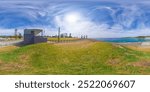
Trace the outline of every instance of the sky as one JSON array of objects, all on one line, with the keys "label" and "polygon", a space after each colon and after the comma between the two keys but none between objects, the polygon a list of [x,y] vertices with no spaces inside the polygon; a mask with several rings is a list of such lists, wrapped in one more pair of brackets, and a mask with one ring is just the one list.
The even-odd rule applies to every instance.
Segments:
[{"label": "sky", "polygon": [[82,35],[88,35],[89,38],[109,38],[124,37],[145,36],[150,36],[150,0],[0,0],[0,35],[14,35],[14,30],[18,28],[18,32],[24,33],[23,32],[24,29],[37,28],[43,29],[45,31],[44,35],[56,35],[59,27],[61,28],[61,33],[72,33],[73,36],[79,37]]}]

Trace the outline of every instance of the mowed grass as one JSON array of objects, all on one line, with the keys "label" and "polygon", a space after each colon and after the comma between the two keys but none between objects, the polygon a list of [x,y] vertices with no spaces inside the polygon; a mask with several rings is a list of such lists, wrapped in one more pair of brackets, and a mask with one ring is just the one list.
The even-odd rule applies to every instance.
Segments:
[{"label": "mowed grass", "polygon": [[63,43],[51,44],[45,43],[30,45],[18,48],[14,48],[8,49],[10,47],[7,47],[7,50],[0,51],[0,74],[83,74],[99,74],[150,74],[150,53],[137,51],[133,50],[117,45],[113,45],[109,43],[92,41],[87,40],[83,40],[83,41],[72,42],[68,43]]}]

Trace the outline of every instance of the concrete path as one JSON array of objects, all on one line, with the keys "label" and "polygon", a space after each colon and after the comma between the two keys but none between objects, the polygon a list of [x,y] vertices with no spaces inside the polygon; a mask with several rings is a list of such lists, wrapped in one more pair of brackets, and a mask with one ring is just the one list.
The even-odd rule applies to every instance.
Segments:
[{"label": "concrete path", "polygon": [[14,45],[23,41],[24,40],[17,40],[15,41],[0,41],[0,47],[9,46]]}]

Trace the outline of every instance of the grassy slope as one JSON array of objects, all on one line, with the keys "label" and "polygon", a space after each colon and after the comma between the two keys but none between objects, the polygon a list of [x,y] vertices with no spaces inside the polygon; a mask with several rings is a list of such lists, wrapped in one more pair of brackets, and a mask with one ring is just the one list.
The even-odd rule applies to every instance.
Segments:
[{"label": "grassy slope", "polygon": [[150,54],[148,53],[140,52],[132,50],[122,47],[112,45],[112,44],[101,42],[81,41],[83,42],[79,42],[60,44],[50,44],[44,43],[40,44],[30,45],[19,48],[3,51],[0,50],[0,74],[150,74],[150,67],[145,64],[150,64],[147,60],[149,60]]}]

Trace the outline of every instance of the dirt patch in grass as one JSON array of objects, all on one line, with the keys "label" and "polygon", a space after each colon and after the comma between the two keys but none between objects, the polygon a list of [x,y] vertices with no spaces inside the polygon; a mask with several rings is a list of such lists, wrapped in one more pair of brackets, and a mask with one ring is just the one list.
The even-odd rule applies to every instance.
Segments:
[{"label": "dirt patch in grass", "polygon": [[129,45],[125,47],[132,49],[133,50],[148,52],[150,52],[150,46],[131,46]]},{"label": "dirt patch in grass", "polygon": [[7,72],[12,71],[16,71],[24,69],[28,67],[29,67],[29,65],[27,61],[28,61],[29,57],[28,55],[20,55],[20,58],[19,56],[18,61],[12,62],[5,62],[0,60],[0,71],[9,71]]},{"label": "dirt patch in grass", "polygon": [[29,60],[29,55],[26,55],[24,54],[19,57],[19,61],[24,62],[30,61]]},{"label": "dirt patch in grass", "polygon": [[107,64],[110,65],[116,66],[120,64],[120,60],[118,59],[112,59],[108,60]]},{"label": "dirt patch in grass", "polygon": [[12,62],[10,63],[1,63],[0,66],[0,71],[13,71],[25,68],[28,66],[24,63],[18,63]]},{"label": "dirt patch in grass", "polygon": [[0,52],[4,52],[13,50],[20,47],[15,46],[7,46],[5,47],[0,47]]},{"label": "dirt patch in grass", "polygon": [[150,67],[150,61],[148,61],[144,60],[146,61],[141,61],[132,63],[131,65],[139,67]]},{"label": "dirt patch in grass", "polygon": [[0,59],[0,64],[1,66],[2,62]]}]

